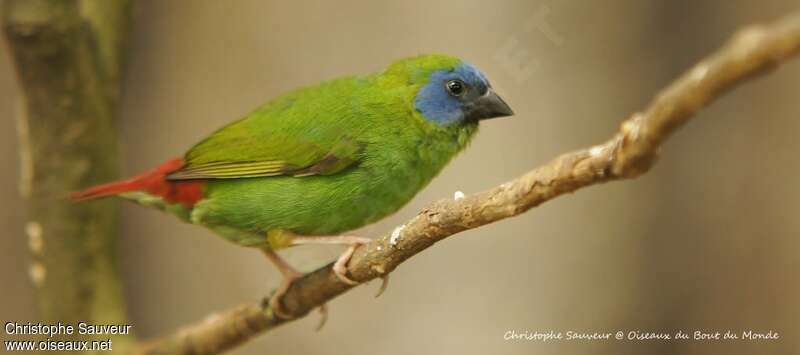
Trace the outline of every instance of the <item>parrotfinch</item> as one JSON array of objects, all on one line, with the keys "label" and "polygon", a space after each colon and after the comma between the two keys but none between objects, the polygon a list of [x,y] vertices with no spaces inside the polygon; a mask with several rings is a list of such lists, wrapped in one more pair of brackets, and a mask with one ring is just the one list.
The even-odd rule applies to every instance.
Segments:
[{"label": "parrotfinch", "polygon": [[73,194],[73,199],[82,200],[115,195],[169,212],[188,222],[209,228],[224,238],[239,245],[259,248],[275,263],[284,275],[284,282],[270,302],[277,315],[284,316],[279,298],[299,275],[273,251],[298,244],[321,243],[341,243],[350,246],[334,265],[334,271],[344,283],[354,283],[347,276],[347,263],[355,248],[369,239],[340,234],[376,221],[398,210],[439,173],[448,162],[471,141],[481,120],[513,115],[511,108],[496,94],[486,77],[473,65],[454,57],[443,55],[425,55],[397,61],[381,72],[331,80],[284,94],[263,105],[245,117],[218,130],[191,148],[183,158],[170,160],[153,170],[129,179],[93,187]]}]

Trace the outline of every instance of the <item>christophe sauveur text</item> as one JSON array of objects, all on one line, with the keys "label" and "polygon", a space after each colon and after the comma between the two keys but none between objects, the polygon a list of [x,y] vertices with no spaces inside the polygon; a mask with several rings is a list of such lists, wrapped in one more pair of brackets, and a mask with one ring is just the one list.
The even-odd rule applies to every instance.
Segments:
[{"label": "christophe sauveur text", "polygon": [[22,340],[10,340],[4,341],[6,350],[10,351],[19,350],[37,350],[41,351],[52,350],[97,350],[108,351],[113,350],[111,339],[99,340],[64,340],[50,339],[56,336],[71,336],[75,335],[84,336],[127,335],[131,333],[132,325],[122,324],[93,324],[81,321],[76,324],[54,323],[56,324],[36,323],[5,322],[4,329],[6,334],[16,336],[47,336],[49,339],[39,340],[30,339]]}]

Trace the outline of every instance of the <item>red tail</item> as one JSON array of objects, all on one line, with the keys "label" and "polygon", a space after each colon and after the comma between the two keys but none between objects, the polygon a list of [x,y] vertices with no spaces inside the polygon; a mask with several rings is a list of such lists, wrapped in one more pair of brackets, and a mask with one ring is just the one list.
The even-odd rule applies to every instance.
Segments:
[{"label": "red tail", "polygon": [[174,159],[164,163],[155,169],[129,179],[105,184],[89,188],[83,191],[71,193],[71,198],[77,201],[83,201],[103,197],[117,195],[122,193],[138,191],[146,192],[152,195],[161,197],[169,203],[180,203],[189,209],[198,201],[203,198],[203,182],[199,180],[175,181],[166,180],[167,175],[179,169],[184,165],[182,159]]}]

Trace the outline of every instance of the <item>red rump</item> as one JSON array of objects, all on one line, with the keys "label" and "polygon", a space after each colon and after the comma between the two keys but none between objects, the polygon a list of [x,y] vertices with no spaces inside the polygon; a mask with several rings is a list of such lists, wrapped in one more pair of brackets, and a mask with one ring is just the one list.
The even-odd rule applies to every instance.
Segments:
[{"label": "red rump", "polygon": [[187,208],[192,208],[194,204],[203,198],[203,182],[199,180],[171,181],[167,180],[166,176],[182,167],[183,163],[182,159],[174,159],[164,163],[155,169],[129,179],[100,185],[78,192],[71,193],[71,198],[77,201],[81,201],[120,194],[128,192],[141,191],[160,197],[170,204],[180,203]]}]

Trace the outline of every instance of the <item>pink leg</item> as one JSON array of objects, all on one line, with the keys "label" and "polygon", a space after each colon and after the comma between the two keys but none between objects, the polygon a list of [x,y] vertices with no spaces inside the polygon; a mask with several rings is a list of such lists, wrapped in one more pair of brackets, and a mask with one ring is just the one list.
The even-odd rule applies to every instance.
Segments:
[{"label": "pink leg", "polygon": [[[276,266],[283,276],[283,279],[281,285],[276,291],[269,301],[270,307],[277,316],[284,319],[290,319],[293,317],[284,311],[281,301],[281,299],[289,288],[294,280],[300,278],[303,274],[297,271],[275,252],[270,249],[262,249],[263,252],[268,259]],[[325,304],[322,304],[319,308],[322,317],[319,324],[316,329],[320,330],[327,321],[327,308]]]},{"label": "pink leg", "polygon": [[292,317],[283,310],[281,299],[289,288],[294,280],[300,278],[303,274],[293,269],[289,264],[273,251],[268,249],[262,249],[263,252],[268,259],[276,266],[283,276],[283,279],[281,285],[270,299],[269,304],[274,313],[281,318],[286,319],[291,319]]}]

